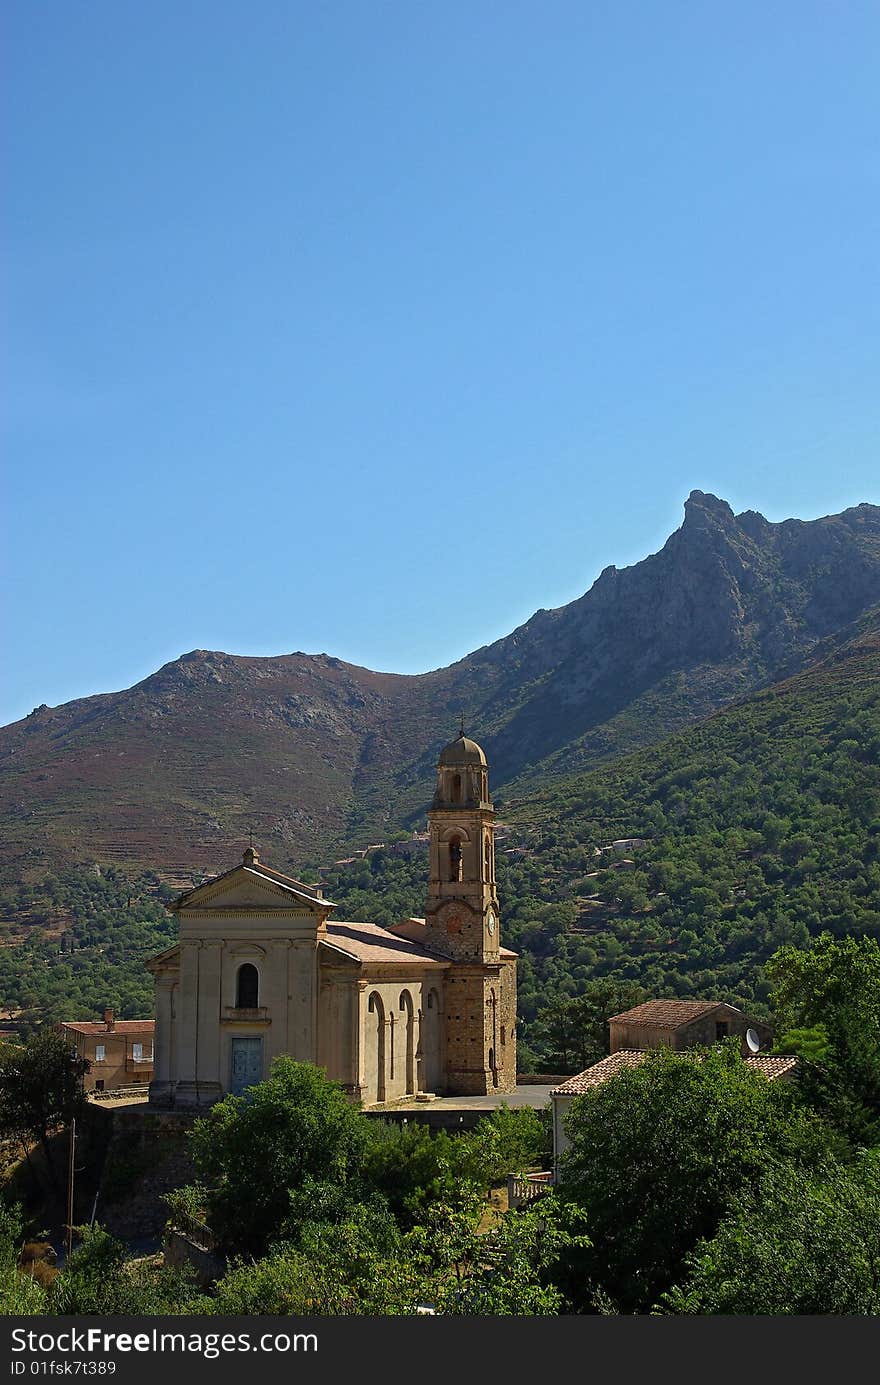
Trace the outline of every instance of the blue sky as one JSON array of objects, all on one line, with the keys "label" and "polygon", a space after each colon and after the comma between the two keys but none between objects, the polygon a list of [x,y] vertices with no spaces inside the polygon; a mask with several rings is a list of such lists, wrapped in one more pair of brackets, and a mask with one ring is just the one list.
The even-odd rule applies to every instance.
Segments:
[{"label": "blue sky", "polygon": [[0,722],[85,694],[125,687],[192,647],[256,654],[322,650],[371,667],[412,673],[447,663],[586,589],[606,564],[626,565],[655,550],[681,521],[683,500],[695,486],[775,519],[816,516],[880,497],[880,285],[880,114],[877,99],[880,10],[875,3],[556,2],[367,0],[70,4],[6,3],[3,483],[2,552],[4,678]]}]

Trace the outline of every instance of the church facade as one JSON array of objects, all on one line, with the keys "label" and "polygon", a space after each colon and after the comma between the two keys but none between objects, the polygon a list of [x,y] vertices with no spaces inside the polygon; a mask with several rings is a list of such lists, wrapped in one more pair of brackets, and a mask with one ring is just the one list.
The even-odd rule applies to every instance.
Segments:
[{"label": "church facade", "polygon": [[485,756],[479,746],[462,734],[441,752],[429,822],[429,874],[425,918],[408,918],[389,928],[333,919],[335,906],[316,889],[269,868],[250,847],[241,864],[179,897],[170,907],[179,919],[180,943],[147,962],[155,981],[156,1024],[151,1102],[201,1107],[262,1080],[278,1054],[317,1064],[365,1106],[380,1105],[420,1094],[480,1094],[512,1091],[516,1082],[516,956],[500,946],[500,916],[495,880],[494,819]]}]

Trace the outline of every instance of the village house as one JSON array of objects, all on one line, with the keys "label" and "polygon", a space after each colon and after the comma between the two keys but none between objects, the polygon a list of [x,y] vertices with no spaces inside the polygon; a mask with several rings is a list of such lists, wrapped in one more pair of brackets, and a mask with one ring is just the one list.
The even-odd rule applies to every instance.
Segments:
[{"label": "village house", "polygon": [[105,1009],[103,1022],[64,1022],[57,1027],[71,1042],[78,1057],[87,1059],[90,1067],[84,1078],[85,1091],[98,1093],[136,1085],[147,1087],[153,1077],[154,1020],[116,1020],[112,1009]]},{"label": "village house", "polygon": [[574,1099],[599,1087],[623,1069],[636,1067],[645,1061],[650,1051],[662,1047],[698,1058],[698,1050],[733,1037],[739,1040],[741,1052],[747,1065],[771,1081],[790,1080],[795,1076],[798,1061],[794,1056],[765,1054],[760,1051],[770,1040],[771,1032],[768,1026],[748,1018],[742,1011],[726,1003],[708,1001],[652,1000],[609,1018],[610,1054],[551,1091],[555,1177],[559,1178],[561,1157],[569,1143],[564,1127],[564,1119]]}]

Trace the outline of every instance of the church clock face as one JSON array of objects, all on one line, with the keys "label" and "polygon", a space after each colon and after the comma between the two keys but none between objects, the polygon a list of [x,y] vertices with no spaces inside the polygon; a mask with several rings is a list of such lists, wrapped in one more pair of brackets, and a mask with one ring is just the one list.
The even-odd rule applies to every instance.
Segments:
[{"label": "church clock face", "polygon": [[496,919],[494,910],[490,908],[486,917],[486,924],[487,930],[490,936],[494,935],[496,927]]}]

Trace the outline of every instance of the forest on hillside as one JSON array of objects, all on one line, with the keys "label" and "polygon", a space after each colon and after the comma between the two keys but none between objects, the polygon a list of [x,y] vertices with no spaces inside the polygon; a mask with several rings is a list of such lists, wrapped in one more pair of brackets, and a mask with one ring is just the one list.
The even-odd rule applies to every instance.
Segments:
[{"label": "forest on hillside", "polygon": [[153,979],[142,963],[177,940],[177,922],[163,905],[175,894],[153,874],[130,878],[120,868],[88,866],[69,867],[34,884],[22,884],[0,890],[0,998],[5,1013],[23,1011],[22,1028],[26,1034],[43,1022],[99,1018],[107,1005],[114,1008],[119,1018],[140,1018],[153,1014]]},{"label": "forest on hillside", "polygon": [[[566,1017],[577,998],[600,981],[617,986],[625,1004],[634,986],[651,995],[725,999],[759,1017],[770,1017],[764,963],[783,944],[802,946],[825,929],[837,936],[880,936],[880,684],[877,655],[870,646],[864,652],[766,691],[649,750],[627,757],[604,769],[563,780],[531,797],[496,801],[499,815],[512,829],[498,844],[497,871],[504,943],[519,952],[520,1068],[566,1070],[577,1063],[577,1034],[566,1047]],[[326,888],[344,916],[383,923],[424,910],[424,864],[383,851],[329,875]],[[609,852],[611,841],[636,837],[646,846]]]},{"label": "forest on hillside", "polygon": [[[498,836],[497,872],[504,944],[519,952],[520,1070],[571,1071],[587,1058],[577,1000],[601,990],[606,1010],[642,994],[725,999],[760,1017],[770,1017],[764,963],[783,944],[803,945],[824,929],[837,936],[880,936],[880,660],[871,642],[846,657],[760,694],[655,747],[516,799],[495,801],[506,830]],[[162,905],[172,892],[153,875],[130,880],[116,867],[71,869],[0,894],[0,991],[7,1009],[25,1009],[37,1020],[95,1016],[109,1003],[125,1018],[151,1013],[152,985],[142,960],[174,942],[177,924]],[[426,857],[397,855],[391,845],[349,865],[321,872],[325,891],[336,903],[335,917],[387,924],[424,910]],[[644,848],[607,850],[614,839],[644,838]],[[300,875],[314,882],[321,861],[304,862]]]}]

